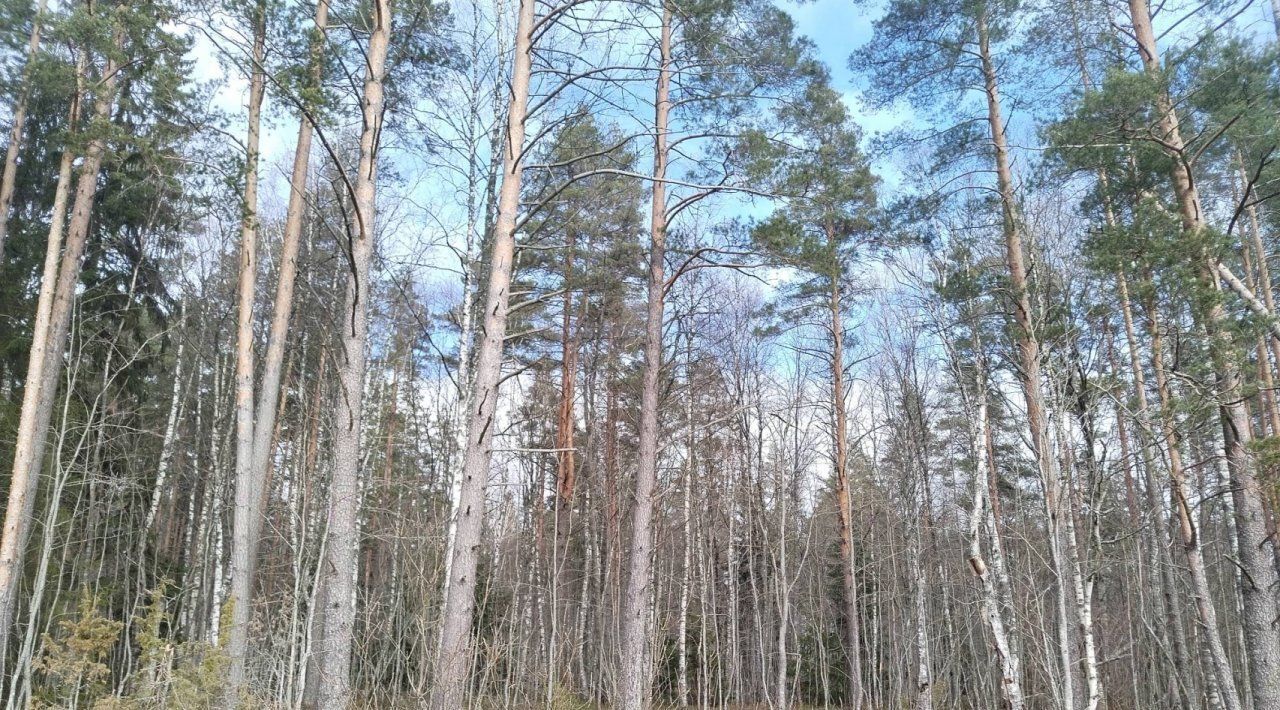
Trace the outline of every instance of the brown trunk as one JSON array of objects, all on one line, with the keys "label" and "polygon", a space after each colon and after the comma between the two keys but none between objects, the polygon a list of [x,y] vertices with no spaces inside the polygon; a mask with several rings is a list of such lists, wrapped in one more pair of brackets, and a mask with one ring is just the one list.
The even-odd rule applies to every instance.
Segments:
[{"label": "brown trunk", "polygon": [[[1269,318],[1274,314],[1276,308],[1266,246],[1262,239],[1257,206],[1251,205],[1246,210],[1249,233],[1257,274],[1254,291],[1260,293]],[[1258,359],[1267,417],[1271,430],[1271,436],[1280,436],[1280,406],[1274,386],[1272,363],[1280,368],[1280,337],[1263,338],[1269,346],[1270,361],[1267,356],[1269,352],[1260,345]],[[1237,151],[1236,159],[1243,185],[1247,186],[1248,182],[1243,167],[1243,160]],[[1250,194],[1242,194],[1239,199],[1246,202],[1250,199]],[[1247,244],[1244,248],[1245,253],[1250,252]]]},{"label": "brown trunk", "polygon": [[1059,475],[1049,439],[1041,378],[1040,345],[1035,332],[1013,177],[1001,108],[998,79],[990,48],[986,16],[981,15],[978,22],[978,39],[988,110],[988,115],[1002,214],[1002,228],[1006,250],[1006,261],[1010,277],[1018,352],[1018,364],[1032,446],[1041,479],[1049,529],[1051,560],[1056,583],[1059,669],[1062,685],[1056,692],[1066,710],[1071,710],[1080,704],[1076,696],[1080,687],[1078,665],[1073,661],[1066,605],[1072,594],[1068,584],[1068,544],[1063,535],[1063,497],[1061,493]]},{"label": "brown trunk", "polygon": [[[831,372],[832,450],[839,538],[839,549],[842,578],[845,648],[848,671],[848,704],[855,710],[862,708],[865,695],[862,687],[861,638],[851,496],[851,485],[848,467],[847,438],[847,418],[845,406],[843,313],[839,266],[830,275],[829,311],[831,336]],[[828,233],[829,245],[832,240]]]},{"label": "brown trunk", "polygon": [[[574,416],[576,375],[580,344],[578,335],[574,332],[572,311],[574,307],[573,287],[576,234],[571,229],[567,239],[564,273],[564,290],[562,309],[560,395],[557,414],[555,447],[557,456],[554,565],[552,582],[555,586],[553,609],[557,622],[555,626],[562,639],[556,639],[555,649],[567,648],[569,636],[569,616],[564,608],[564,601],[570,598],[570,570],[567,562],[572,532],[576,471],[574,440],[575,420]],[[570,666],[566,663],[552,670],[559,675],[561,684],[568,684]],[[557,658],[551,658],[553,666],[558,663]]]},{"label": "brown trunk", "polygon": [[27,107],[30,96],[33,66],[40,48],[43,22],[47,7],[47,0],[39,0],[32,22],[32,28],[28,43],[26,63],[24,67],[19,95],[12,110],[10,131],[0,183],[0,265],[4,264],[4,251],[11,205],[16,186],[17,159],[20,152],[24,135]]},{"label": "brown trunk", "polygon": [[229,708],[238,706],[245,692],[246,660],[251,609],[251,580],[253,560],[250,554],[249,535],[251,517],[255,511],[252,501],[258,494],[253,482],[254,396],[254,353],[253,308],[256,290],[258,218],[257,199],[261,109],[265,90],[266,5],[259,1],[253,11],[253,43],[248,108],[246,150],[239,264],[235,383],[235,507],[233,515],[230,585],[227,603],[231,606],[231,622],[226,632],[229,666],[224,702]]},{"label": "brown trunk", "polygon": [[[1209,338],[1217,382],[1217,393],[1224,432],[1224,448],[1231,476],[1236,532],[1243,576],[1243,622],[1253,706],[1257,710],[1280,710],[1280,631],[1274,624],[1277,614],[1275,591],[1280,583],[1276,571],[1274,542],[1267,534],[1266,514],[1250,448],[1249,416],[1241,392],[1240,372],[1235,364],[1229,319],[1220,301],[1216,299],[1209,304],[1202,320]],[[1167,92],[1162,91],[1156,99],[1159,131],[1172,163],[1171,181],[1185,233],[1195,238],[1205,226],[1200,199],[1181,133],[1178,115]],[[1147,0],[1128,0],[1137,46],[1147,72],[1157,79],[1163,74]],[[1215,256],[1206,251],[1199,256],[1200,287],[1217,291],[1220,266]],[[1229,696],[1230,685],[1223,685],[1223,696]],[[1224,697],[1224,703],[1235,699]]]},{"label": "brown trunk", "polygon": [[[269,491],[272,455],[278,416],[283,406],[280,394],[285,371],[284,354],[293,307],[293,301],[304,218],[307,207],[306,182],[308,176],[314,127],[310,115],[310,106],[299,116],[299,128],[291,174],[290,189],[279,259],[280,265],[256,405],[253,451],[253,489],[258,493],[250,499],[252,507],[249,532],[250,560],[254,559],[259,542],[263,520],[262,506]],[[313,82],[318,86],[323,66],[323,58],[330,0],[318,0],[313,22],[317,36],[311,48],[310,58]]]},{"label": "brown trunk", "polygon": [[[245,338],[247,398],[243,413],[237,400],[237,437],[245,434],[239,430],[241,413],[248,418],[249,441],[244,452],[237,441],[236,529],[233,533],[233,548],[231,596],[235,605],[228,637],[229,674],[227,702],[232,702],[245,680],[244,662],[248,652],[247,626],[251,613],[253,583],[263,519],[262,507],[268,488],[270,455],[278,410],[287,329],[291,313],[297,261],[306,202],[305,184],[308,172],[313,127],[306,111],[300,117],[280,259],[280,266],[261,384],[254,407],[252,349],[252,319],[250,311],[242,311],[238,339]],[[250,143],[253,169],[249,172],[256,173],[257,153],[257,125],[265,83],[261,68],[265,50],[265,8],[260,6],[255,30],[254,71],[250,91]],[[241,309],[252,307],[254,288],[252,283],[256,262],[251,250],[241,255],[248,283],[241,282]],[[313,81],[318,82],[323,56],[323,40],[318,37],[312,46],[310,58]],[[318,0],[314,18],[316,30],[322,36],[327,25],[328,0]],[[248,174],[245,193],[246,209],[245,232],[256,219],[251,211],[255,209],[256,195],[251,203]]]}]

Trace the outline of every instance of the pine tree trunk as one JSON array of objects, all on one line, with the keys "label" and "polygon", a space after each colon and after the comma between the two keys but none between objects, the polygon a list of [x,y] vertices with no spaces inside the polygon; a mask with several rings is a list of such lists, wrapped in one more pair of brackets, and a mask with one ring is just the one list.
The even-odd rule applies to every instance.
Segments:
[{"label": "pine tree trunk", "polygon": [[254,423],[254,353],[253,310],[256,292],[258,218],[257,214],[258,166],[260,155],[260,124],[265,85],[266,4],[261,0],[253,8],[253,41],[250,72],[245,167],[239,260],[235,382],[235,474],[230,586],[228,600],[231,607],[226,649],[229,663],[224,702],[229,708],[237,707],[245,694],[246,659],[251,612],[252,568],[250,529],[254,507],[251,502],[258,492],[254,484],[253,459]]},{"label": "pine tree trunk", "polygon": [[[551,610],[559,638],[554,639],[554,649],[568,649],[571,636],[570,614],[564,603],[571,595],[569,556],[571,539],[575,490],[577,485],[576,452],[574,447],[576,380],[578,365],[579,340],[573,326],[573,287],[576,234],[570,229],[565,250],[561,326],[561,362],[559,402],[557,407],[555,441],[556,467],[555,545],[552,555],[553,565],[551,581],[553,606]],[[567,684],[570,674],[570,663],[553,657],[550,661],[562,684]]]},{"label": "pine tree trunk", "polygon": [[663,353],[662,339],[665,290],[665,257],[667,224],[665,183],[668,160],[668,123],[671,106],[672,39],[673,7],[664,0],[660,36],[658,74],[655,95],[655,138],[647,299],[639,435],[638,465],[631,519],[631,540],[627,556],[627,581],[623,597],[621,643],[618,653],[619,686],[618,705],[621,710],[639,710],[646,706],[650,672],[649,643],[653,564],[653,513],[659,451],[659,393]]},{"label": "pine tree trunk", "polygon": [[384,82],[393,11],[389,0],[375,0],[370,9],[370,35],[367,49],[362,101],[363,126],[359,144],[359,164],[354,178],[353,205],[356,232],[348,233],[349,257],[345,307],[341,312],[341,349],[335,428],[333,439],[334,460],[328,507],[328,532],[324,561],[325,589],[324,636],[318,664],[323,683],[319,699],[320,710],[344,710],[351,702],[350,667],[355,615],[355,590],[360,502],[359,470],[367,355],[371,265],[376,237],[376,185],[377,161],[384,109]]},{"label": "pine tree trunk", "polygon": [[12,199],[16,188],[17,161],[23,142],[27,109],[31,91],[32,74],[41,43],[43,25],[47,7],[47,0],[39,0],[32,21],[32,28],[28,41],[26,63],[24,67],[18,96],[12,110],[8,144],[6,150],[2,174],[0,174],[0,265],[4,264],[4,254]]},{"label": "pine tree trunk", "polygon": [[501,187],[494,230],[484,316],[468,405],[470,409],[466,447],[460,478],[458,503],[453,523],[455,532],[444,593],[445,599],[432,705],[441,708],[463,707],[470,676],[472,618],[474,614],[476,579],[483,528],[486,486],[491,459],[508,312],[525,148],[525,122],[528,109],[532,61],[535,1],[520,0],[516,33]]},{"label": "pine tree trunk", "polygon": [[[45,278],[42,282],[15,447],[14,461],[0,547],[0,651],[6,649],[12,625],[15,601],[26,543],[31,530],[32,516],[49,425],[83,259],[107,139],[100,134],[90,137],[81,163],[56,279]],[[105,61],[94,104],[93,121],[105,122],[110,120],[118,78],[118,66],[113,58]],[[57,243],[55,236],[61,231],[66,197],[63,191],[62,204],[56,203],[49,233],[50,247]],[[70,174],[64,173],[60,177],[59,190],[70,183]],[[124,34],[117,29],[114,40],[117,47],[123,44]],[[85,67],[81,63],[78,74],[83,78]],[[0,653],[0,671],[3,671],[3,653]],[[50,255],[46,255],[46,271],[50,263]]]},{"label": "pine tree trunk", "polygon": [[850,478],[848,470],[847,437],[847,421],[845,405],[844,364],[844,329],[840,282],[841,275],[837,272],[830,275],[829,325],[831,338],[831,393],[833,466],[836,488],[836,501],[839,532],[839,549],[842,580],[845,643],[848,677],[848,704],[854,710],[862,708],[865,696],[862,684],[861,637],[856,569],[857,565],[854,541]]},{"label": "pine tree trunk", "polygon": [[[237,371],[237,454],[236,503],[231,594],[234,606],[227,651],[230,662],[227,690],[227,703],[235,702],[243,688],[257,553],[263,520],[262,506],[268,487],[271,451],[283,371],[284,350],[288,334],[306,201],[306,181],[309,170],[313,125],[307,108],[300,117],[280,257],[280,267],[262,372],[261,387],[255,398],[253,389],[252,318],[256,256],[242,244],[242,268],[247,270],[241,283],[241,309],[238,337],[238,355],[244,352],[246,372]],[[250,89],[250,159],[246,165],[246,216],[242,236],[256,229],[256,202],[258,122],[265,85],[263,70],[265,43],[265,6],[258,6],[255,28],[254,69]],[[323,60],[324,34],[327,24],[329,0],[318,0],[314,17],[316,36],[311,48],[310,59],[313,82],[318,82]],[[248,444],[239,439],[246,434],[240,430],[242,416],[247,422]],[[239,402],[242,375],[246,401]]]},{"label": "pine tree trunk", "polygon": [[[263,521],[262,504],[268,493],[274,437],[284,371],[284,352],[288,339],[297,273],[297,265],[307,204],[306,184],[310,168],[310,158],[314,128],[310,114],[314,107],[309,107],[300,117],[279,260],[280,265],[265,353],[262,364],[262,378],[257,396],[253,450],[253,489],[258,493],[250,499],[252,510],[249,533],[250,559],[255,557]],[[310,51],[311,79],[314,85],[319,86],[324,62],[325,38],[330,0],[318,0],[314,17],[315,38]]]},{"label": "pine tree trunk", "polygon": [[1040,344],[1035,332],[1013,177],[1001,108],[998,79],[990,49],[986,15],[981,15],[978,24],[978,37],[988,110],[988,119],[993,147],[1006,251],[1006,261],[1010,275],[1018,353],[1018,364],[1032,446],[1041,478],[1045,501],[1052,569],[1055,578],[1060,684],[1055,693],[1065,710],[1071,710],[1081,704],[1077,698],[1079,669],[1072,657],[1070,626],[1066,609],[1071,593],[1068,578],[1068,545],[1063,530],[1064,504],[1059,475],[1049,436],[1045,412],[1043,385],[1041,381]]}]

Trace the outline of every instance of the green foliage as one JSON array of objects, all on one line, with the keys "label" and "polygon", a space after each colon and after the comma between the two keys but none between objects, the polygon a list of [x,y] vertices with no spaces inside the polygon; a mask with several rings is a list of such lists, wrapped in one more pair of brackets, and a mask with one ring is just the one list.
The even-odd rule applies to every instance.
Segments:
[{"label": "green foliage", "polygon": [[213,710],[221,705],[226,669],[229,661],[222,646],[213,646],[201,640],[180,642],[168,635],[174,621],[168,611],[167,582],[162,582],[151,594],[146,613],[135,621],[135,642],[139,650],[138,670],[135,674],[128,693],[105,706],[101,710],[140,710],[161,707]]},{"label": "green foliage", "polygon": [[132,624],[132,642],[137,660],[135,671],[127,680],[122,695],[112,693],[112,670],[107,660],[120,643],[125,624],[107,616],[98,597],[85,590],[81,593],[74,616],[57,622],[57,632],[44,635],[42,654],[32,666],[40,678],[33,691],[36,707],[64,707],[75,705],[102,710],[149,710],[155,708],[204,708],[212,710],[221,706],[223,686],[228,659],[222,649],[200,640],[180,641],[172,637],[173,620],[168,611],[167,583],[162,582],[150,595],[146,609]]},{"label": "green foliage", "polygon": [[773,193],[784,197],[781,205],[770,215],[751,227],[752,243],[773,262],[796,269],[802,276],[787,287],[787,307],[806,311],[829,306],[833,294],[851,274],[853,263],[878,244],[879,233],[875,230],[876,178],[859,146],[860,132],[849,116],[838,95],[822,77],[809,85],[801,102],[783,109],[779,116],[793,142],[770,141],[758,133],[748,135],[742,152],[754,154],[753,170]]},{"label": "green foliage", "polygon": [[973,55],[978,39],[978,23],[980,19],[986,22],[991,41],[998,42],[1006,38],[1019,8],[1019,0],[894,0],[874,25],[875,38],[850,57],[850,67],[870,76],[869,99],[886,105],[904,98],[920,108],[954,110],[965,92],[973,85],[976,59]]},{"label": "green foliage", "polygon": [[37,707],[65,707],[95,700],[105,694],[110,688],[111,670],[106,661],[117,641],[124,624],[102,615],[97,598],[86,589],[80,595],[75,616],[58,622],[56,632],[43,634],[44,652],[32,667],[48,681],[36,699]]},{"label": "green foliage", "polygon": [[[528,173],[531,179],[526,182],[526,200],[534,205],[526,218],[516,276],[524,289],[564,290],[573,293],[574,311],[569,315],[575,322],[587,319],[594,321],[622,308],[639,276],[642,262],[641,237],[647,225],[639,207],[644,197],[643,187],[634,179],[618,173],[635,173],[637,156],[624,146],[623,137],[617,127],[603,126],[585,112],[572,115],[534,158],[543,168]],[[531,330],[538,319],[563,316],[557,309],[562,299],[556,298],[540,309],[531,307],[513,314],[510,331]],[[552,333],[560,331],[559,320]]]},{"label": "green foliage", "polygon": [[593,710],[596,706],[594,703],[575,694],[573,691],[561,684],[556,684],[552,691],[552,695],[548,710]]}]

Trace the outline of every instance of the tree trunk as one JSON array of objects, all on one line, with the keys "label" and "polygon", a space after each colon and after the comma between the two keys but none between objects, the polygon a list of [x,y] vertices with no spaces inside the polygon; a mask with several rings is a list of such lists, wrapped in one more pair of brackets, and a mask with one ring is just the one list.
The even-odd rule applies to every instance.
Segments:
[{"label": "tree trunk", "polygon": [[842,575],[843,607],[845,618],[845,649],[848,669],[848,705],[855,710],[862,708],[864,693],[862,685],[861,639],[851,496],[847,448],[847,420],[845,406],[843,319],[839,267],[830,276],[829,326],[831,330],[831,393],[833,466],[836,488],[836,502],[839,532],[839,550]]},{"label": "tree trunk", "polygon": [[28,102],[30,97],[33,66],[40,48],[42,29],[47,7],[47,0],[39,0],[32,21],[32,28],[28,42],[26,63],[23,70],[20,91],[12,111],[8,145],[6,150],[3,171],[0,175],[0,265],[4,264],[4,253],[11,205],[16,185],[17,160],[23,143]]},{"label": "tree trunk", "polygon": [[1001,107],[998,79],[990,48],[986,16],[981,15],[978,22],[978,38],[988,110],[988,114],[1002,213],[1002,228],[1006,249],[1006,261],[1010,276],[1018,352],[1018,364],[1032,446],[1042,483],[1049,531],[1050,559],[1055,575],[1060,684],[1055,692],[1065,710],[1072,710],[1080,704],[1077,698],[1079,669],[1072,659],[1070,628],[1066,607],[1071,594],[1068,579],[1067,544],[1062,530],[1063,502],[1058,471],[1048,432],[1041,379],[1040,346],[1032,318],[1032,309],[1023,252],[1022,234]]},{"label": "tree trunk", "polygon": [[[1280,706],[1280,631],[1274,624],[1278,611],[1275,594],[1280,582],[1276,571],[1274,542],[1267,534],[1266,513],[1252,455],[1248,450],[1252,437],[1247,406],[1242,396],[1239,372],[1233,358],[1230,320],[1221,303],[1214,299],[1203,319],[1210,342],[1217,382],[1217,393],[1223,426],[1225,453],[1232,479],[1232,499],[1243,580],[1243,624],[1254,710],[1277,710]],[[1159,129],[1172,163],[1171,181],[1185,233],[1194,235],[1206,228],[1199,195],[1184,146],[1178,116],[1168,92],[1162,90],[1156,101]],[[1128,0],[1137,46],[1147,73],[1159,79],[1162,69],[1147,0]],[[1217,290],[1220,265],[1212,253],[1201,254],[1200,277],[1202,288]],[[1224,695],[1231,686],[1223,685]]]},{"label": "tree trunk", "polygon": [[1161,415],[1164,437],[1167,442],[1167,451],[1175,509],[1178,519],[1181,538],[1187,560],[1197,612],[1212,674],[1226,710],[1240,710],[1241,706],[1230,663],[1222,640],[1210,583],[1204,563],[1200,540],[1181,454],[1181,435],[1176,426],[1172,389],[1166,372],[1163,351],[1163,336],[1155,302],[1149,299],[1146,305],[1150,322],[1151,352],[1152,364],[1161,405]]},{"label": "tree trunk", "polygon": [[249,624],[251,616],[251,580],[253,564],[250,531],[254,507],[252,501],[258,494],[254,479],[253,460],[254,422],[254,352],[253,309],[256,292],[258,218],[257,214],[258,166],[260,155],[260,120],[265,87],[266,4],[260,0],[253,9],[253,41],[250,72],[245,168],[239,260],[235,382],[235,507],[233,511],[231,574],[228,602],[231,606],[231,625],[226,629],[229,664],[224,702],[230,709],[238,706],[244,693]]},{"label": "tree trunk", "polygon": [[985,521],[993,542],[993,559],[1003,559],[998,540],[998,532],[992,506],[986,505],[984,501],[993,462],[989,460],[987,443],[989,428],[985,373],[980,370],[976,391],[976,430],[973,435],[973,449],[976,465],[973,489],[973,500],[969,523],[970,551],[969,564],[982,585],[985,617],[993,639],[995,653],[1001,672],[1000,691],[1010,710],[1024,710],[1025,702],[1021,684],[1020,660],[1005,625],[999,590],[983,557],[981,543],[981,529]]},{"label": "tree trunk", "polygon": [[663,353],[662,341],[665,291],[665,257],[667,224],[665,179],[668,163],[668,124],[671,105],[672,40],[673,6],[664,0],[660,33],[658,74],[655,94],[654,157],[647,301],[639,431],[638,465],[631,519],[632,538],[628,552],[627,582],[623,598],[621,644],[618,653],[619,686],[618,705],[621,710],[639,710],[646,705],[650,671],[649,636],[653,567],[653,514],[659,451],[659,393]]},{"label": "tree trunk", "polygon": [[[307,205],[306,183],[310,168],[311,147],[314,128],[309,106],[300,117],[280,254],[280,266],[262,371],[261,386],[257,396],[253,450],[253,482],[257,495],[251,498],[250,533],[251,561],[258,546],[263,519],[262,504],[268,493],[273,446],[284,368],[284,350],[288,340],[289,323],[292,316],[298,257]],[[330,0],[318,0],[314,17],[314,30],[317,34],[310,50],[311,78],[314,86],[319,86],[324,62],[325,38]]]},{"label": "tree trunk", "polygon": [[376,187],[377,157],[383,121],[386,62],[391,32],[392,8],[389,0],[374,0],[369,18],[371,29],[367,51],[362,103],[363,126],[359,144],[359,161],[352,194],[356,233],[348,233],[349,257],[345,308],[341,313],[341,343],[343,359],[339,366],[333,468],[328,507],[328,536],[323,564],[326,590],[323,646],[320,650],[319,671],[324,680],[319,699],[320,710],[344,710],[351,702],[349,670],[353,639],[358,534],[360,450],[367,357],[369,302],[371,291],[369,282],[376,232]]},{"label": "tree trunk", "polygon": [[[1165,621],[1177,667],[1190,667],[1180,605],[1175,596],[1176,587],[1173,577],[1173,562],[1169,547],[1169,536],[1162,497],[1157,497],[1153,479],[1156,474],[1156,461],[1159,457],[1154,444],[1156,433],[1150,419],[1145,376],[1139,357],[1140,352],[1126,278],[1122,272],[1117,272],[1117,285],[1125,331],[1137,407],[1136,416],[1139,427],[1143,468],[1146,473],[1145,489],[1147,505],[1152,511],[1155,533],[1154,567],[1159,569]],[[1184,706],[1190,701],[1181,684],[1171,677],[1168,682],[1170,695],[1180,697]]]},{"label": "tree trunk", "polygon": [[525,147],[525,121],[528,109],[532,60],[535,1],[520,0],[511,81],[502,180],[495,223],[482,331],[478,346],[470,399],[466,449],[460,479],[458,504],[453,523],[455,532],[444,593],[445,599],[432,705],[441,708],[462,708],[470,678],[471,631],[485,504],[485,492],[491,458],[508,312]]},{"label": "tree trunk", "polygon": [[[83,259],[106,142],[105,137],[100,134],[91,137],[83,155],[56,279],[45,278],[42,282],[15,447],[14,461],[0,547],[0,651],[7,648],[25,547],[30,532],[44,449]],[[109,57],[105,62],[94,104],[93,122],[110,121],[118,77],[118,64]],[[62,230],[69,172],[63,172],[60,181],[49,232],[49,246],[55,245]],[[124,43],[124,34],[116,29],[114,41],[118,47]],[[48,277],[53,256],[46,254],[46,273]],[[82,78],[87,66],[78,63],[78,72]],[[3,653],[0,653],[0,671],[3,671]]]},{"label": "tree trunk", "polygon": [[[570,569],[568,564],[573,520],[573,509],[577,475],[574,443],[575,421],[575,391],[579,343],[573,324],[573,287],[576,234],[570,229],[565,252],[563,280],[560,389],[556,420],[555,446],[556,464],[555,546],[552,554],[553,566],[550,582],[552,589],[552,613],[559,638],[553,639],[554,649],[568,649],[571,629],[570,616],[564,605],[570,594]],[[550,661],[562,684],[567,683],[570,673],[570,664],[552,656]]]},{"label": "tree trunk", "polygon": [[[242,244],[242,269],[249,269],[241,284],[241,309],[237,346],[246,354],[246,403],[239,402],[242,373],[237,369],[237,455],[236,504],[231,593],[234,606],[228,644],[229,667],[227,703],[235,702],[245,682],[245,660],[248,650],[247,630],[251,615],[253,582],[263,519],[262,507],[268,488],[271,451],[283,371],[284,350],[288,335],[306,202],[306,181],[309,170],[313,127],[308,106],[301,112],[280,255],[280,264],[260,388],[254,404],[252,349],[252,313],[256,256]],[[265,83],[262,67],[265,45],[265,6],[259,6],[255,28],[254,69],[250,90],[250,158],[246,166],[244,241],[252,227],[256,231],[257,126]],[[314,20],[317,36],[310,50],[312,81],[318,84],[323,61],[324,39],[330,2],[318,0]],[[241,416],[246,416],[249,444],[241,451]],[[252,203],[249,181],[254,182]]]}]

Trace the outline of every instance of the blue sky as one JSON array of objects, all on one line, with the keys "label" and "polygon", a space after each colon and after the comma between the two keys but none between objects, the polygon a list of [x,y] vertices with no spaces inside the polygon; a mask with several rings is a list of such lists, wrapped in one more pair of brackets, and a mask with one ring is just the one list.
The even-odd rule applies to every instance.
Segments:
[{"label": "blue sky", "polygon": [[879,13],[879,3],[865,3],[856,5],[852,0],[817,0],[803,3],[791,1],[785,2],[783,6],[795,20],[801,33],[809,38],[817,45],[821,58],[828,64],[837,87],[844,89],[852,89],[853,77],[847,66],[847,60],[851,51],[869,41],[872,35],[871,24]]},{"label": "blue sky", "polygon": [[[849,56],[856,49],[871,41],[873,34],[873,24],[882,12],[884,4],[881,0],[868,0],[861,2],[850,0],[817,0],[810,2],[783,0],[782,7],[796,20],[798,32],[807,37],[816,45],[818,56],[828,67],[831,73],[833,86],[842,93],[853,117],[862,128],[866,139],[911,121],[912,113],[908,107],[901,105],[882,111],[871,110],[861,102],[860,80],[848,67]],[[872,160],[877,172],[888,185],[896,184],[899,177],[893,166]]]}]

